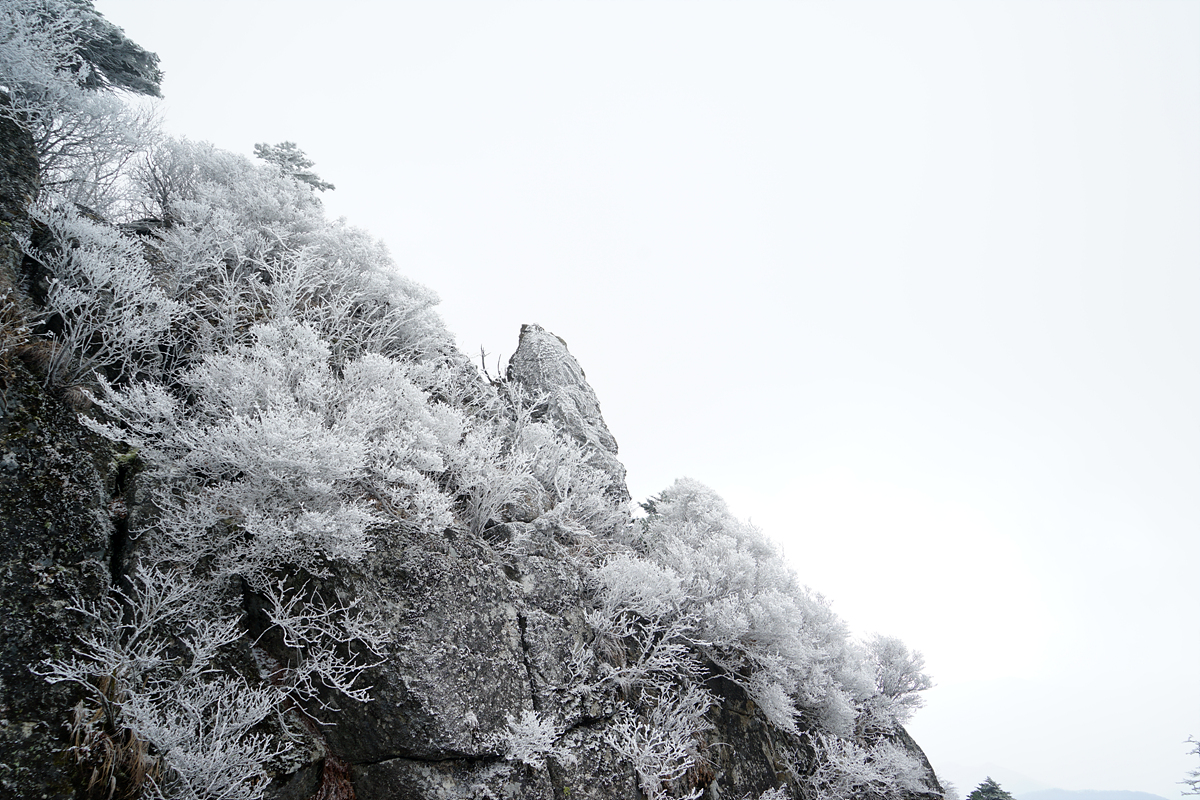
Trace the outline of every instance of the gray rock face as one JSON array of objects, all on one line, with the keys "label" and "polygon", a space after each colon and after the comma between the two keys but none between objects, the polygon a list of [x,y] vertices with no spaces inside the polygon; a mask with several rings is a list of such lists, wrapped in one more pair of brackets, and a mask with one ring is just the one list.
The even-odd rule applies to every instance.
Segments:
[{"label": "gray rock face", "polygon": [[[8,303],[14,302],[19,306],[24,306],[24,299],[18,289],[22,275],[21,267],[23,255],[17,244],[18,239],[28,236],[31,225],[25,208],[38,197],[40,185],[38,164],[33,140],[29,133],[8,119],[0,118],[0,310]],[[0,325],[4,324],[5,312],[0,311]]]},{"label": "gray rock face", "polygon": [[[73,412],[28,369],[17,351],[0,349],[0,796],[30,798],[74,798],[73,773],[62,752],[68,743],[67,724],[78,694],[63,685],[52,686],[30,670],[45,659],[68,654],[82,623],[67,607],[76,597],[93,600],[104,596],[110,588],[110,549],[122,517],[106,445],[80,426]],[[26,302],[18,287],[22,256],[13,238],[29,232],[25,208],[38,192],[38,167],[31,138],[10,122],[0,118],[0,305],[12,298],[21,310]]]},{"label": "gray rock face", "polygon": [[25,208],[38,196],[39,184],[39,170],[34,142],[30,134],[8,119],[0,118],[0,221],[22,223],[26,216]]},{"label": "gray rock face", "polygon": [[741,687],[723,678],[710,680],[710,687],[720,698],[720,704],[712,715],[713,728],[703,742],[703,754],[707,763],[700,771],[698,783],[707,787],[709,796],[715,800],[753,796],[787,782],[789,775],[786,764],[807,765],[812,762],[812,749],[804,746],[799,738],[771,730],[760,714],[756,714],[752,702]]},{"label": "gray rock face", "polygon": [[104,597],[111,586],[109,571],[110,547],[121,515],[102,460],[108,449],[82,428],[71,410],[41,387],[41,382],[18,361],[8,363],[0,382],[0,660],[0,796],[31,798],[74,798],[73,771],[61,753],[68,744],[67,725],[78,694],[63,685],[51,685],[30,671],[45,659],[67,655],[81,629],[79,618],[66,608],[77,597],[94,600]]},{"label": "gray rock face", "polygon": [[562,741],[564,748],[574,757],[570,760],[556,759],[547,766],[556,787],[555,799],[568,798],[586,800],[640,800],[643,796],[639,788],[636,774],[631,766],[622,759],[604,739],[604,722],[580,726],[567,732]]},{"label": "gray rock face", "polygon": [[[641,800],[637,774],[605,739],[617,706],[615,695],[582,693],[570,662],[573,648],[590,640],[591,632],[583,617],[589,596],[584,565],[567,557],[553,535],[537,536],[534,523],[513,522],[512,538],[537,544],[520,553],[501,553],[467,537],[449,538],[439,546],[401,537],[382,542],[361,573],[343,578],[340,590],[366,597],[386,611],[396,642],[388,662],[373,675],[374,698],[370,704],[340,704],[340,710],[324,715],[323,734],[329,751],[348,764],[357,797],[390,800],[490,798]],[[710,799],[754,797],[789,780],[786,764],[809,764],[812,756],[799,739],[771,730],[740,687],[715,677],[709,685],[723,699],[700,746],[705,761],[685,776],[689,788],[707,788]],[[509,721],[532,709],[559,729],[561,753],[537,768],[507,758],[503,742]],[[278,786],[276,800],[304,797],[295,784],[317,791],[310,772]]]},{"label": "gray rock face", "polygon": [[[267,795],[274,800],[455,800],[459,798],[553,800],[642,800],[637,773],[607,740],[619,702],[616,688],[595,689],[599,666],[583,666],[574,657],[595,635],[584,618],[591,599],[587,573],[606,534],[596,534],[590,546],[549,514],[526,521],[501,522],[480,539],[463,526],[436,536],[393,530],[378,533],[374,552],[353,567],[336,567],[312,588],[378,610],[391,636],[387,659],[369,673],[374,699],[361,704],[333,695],[305,710],[323,724],[312,726],[313,746],[284,766]],[[132,517],[149,512],[138,502],[129,464],[79,424],[73,412],[16,358],[0,359],[0,797],[69,799],[77,796],[77,777],[70,761],[67,724],[78,694],[63,686],[52,686],[30,671],[31,666],[66,653],[81,632],[79,620],[66,608],[75,598],[101,599],[128,568],[124,538]],[[713,675],[708,687],[722,699],[698,745],[701,761],[680,780],[684,791],[703,789],[708,800],[754,797],[793,779],[788,770],[811,766],[813,754],[803,739],[773,731],[740,688]],[[535,325],[525,325],[507,378],[537,403],[535,413],[581,445],[592,464],[609,475],[608,500],[629,499],[616,444],[581,368],[561,340]],[[553,727],[558,741],[542,764],[523,763],[507,746],[512,724],[530,712]],[[902,731],[896,736],[914,755],[925,756]],[[257,612],[251,595],[245,608],[251,629]]]},{"label": "gray rock face", "polygon": [[[590,634],[583,617],[587,590],[580,566],[556,553],[554,545],[519,554],[500,555],[477,543],[451,542],[441,553],[381,546],[358,586],[376,585],[378,600],[393,621],[397,647],[375,680],[374,699],[369,705],[343,706],[324,733],[330,749],[352,765],[352,778],[357,797],[396,800],[455,800],[463,798],[638,800],[641,796],[635,774],[604,739],[604,731],[615,708],[613,697],[583,697],[574,689],[568,664],[572,648]],[[503,740],[509,722],[534,709],[563,732],[560,744],[569,757],[549,758],[541,769],[506,759]],[[510,523],[519,538],[534,539],[532,523]]]},{"label": "gray rock face", "polygon": [[[515,539],[544,542],[530,551],[504,554],[464,534],[431,543],[427,538],[381,537],[376,550],[354,574],[339,575],[337,592],[366,598],[385,614],[394,644],[386,663],[371,673],[373,701],[364,705],[330,698],[337,711],[313,710],[326,724],[321,731],[328,751],[350,765],[354,788],[359,798],[430,800],[434,798],[638,798],[635,775],[603,740],[602,730],[613,709],[611,698],[584,698],[574,689],[567,664],[573,647],[589,634],[583,615],[586,590],[582,566],[564,556],[552,533],[535,532],[533,523],[508,523]],[[575,759],[552,760],[538,768],[506,758],[505,738],[511,722],[531,710],[552,721]],[[278,800],[300,797],[297,786],[316,791],[310,774],[280,780],[272,796]]]},{"label": "gray rock face", "polygon": [[546,771],[520,766],[514,767],[501,759],[422,761],[398,759],[357,767],[354,772],[355,793],[361,798],[388,798],[392,800],[461,800],[465,798],[495,798],[499,800],[554,800],[558,796]]},{"label": "gray rock face", "polygon": [[390,629],[393,644],[386,663],[371,673],[374,701],[367,705],[330,698],[340,710],[322,717],[333,724],[324,731],[330,749],[349,764],[397,759],[480,758],[499,754],[495,738],[506,726],[506,720],[533,706],[521,637],[520,591],[485,545],[469,539],[415,542],[399,537],[377,541],[377,551],[352,575],[346,576],[340,590],[368,600],[381,611]]},{"label": "gray rock face", "polygon": [[565,341],[535,324],[522,325],[518,347],[510,359],[506,377],[521,387],[530,400],[539,403],[534,417],[549,417],[586,449],[591,465],[601,468],[611,476],[610,497],[622,502],[628,501],[630,497],[625,481],[625,468],[616,457],[618,450],[617,443],[603,420],[598,400],[578,362],[569,352]]}]

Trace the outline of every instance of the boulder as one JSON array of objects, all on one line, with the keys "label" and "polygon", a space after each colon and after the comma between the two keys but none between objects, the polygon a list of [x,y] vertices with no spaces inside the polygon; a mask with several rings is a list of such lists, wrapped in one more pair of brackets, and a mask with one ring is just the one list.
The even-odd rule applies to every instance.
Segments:
[{"label": "boulder", "polygon": [[330,725],[324,731],[330,750],[352,765],[398,758],[417,759],[474,758],[498,754],[496,737],[507,728],[507,718],[533,707],[520,624],[520,591],[485,544],[465,536],[435,541],[417,541],[398,534],[376,540],[376,550],[351,573],[341,575],[337,592],[366,601],[383,616],[393,642],[385,663],[370,672],[373,700],[368,705],[330,697],[335,711],[313,711]]}]

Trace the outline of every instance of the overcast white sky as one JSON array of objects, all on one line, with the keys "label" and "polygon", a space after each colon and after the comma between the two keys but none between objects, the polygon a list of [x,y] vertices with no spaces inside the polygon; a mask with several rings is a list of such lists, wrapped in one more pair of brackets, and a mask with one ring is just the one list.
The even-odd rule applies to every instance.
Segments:
[{"label": "overcast white sky", "polygon": [[328,209],[386,240],[401,271],[441,293],[442,313],[464,350],[508,359],[522,323],[536,322],[565,338],[597,391],[639,499],[686,474],[710,485],[784,547],[792,564],[858,631],[894,633],[924,652],[937,685],[910,727],[938,770],[967,792],[990,772],[1009,788],[1132,789],[1175,798],[1194,760],[1182,740],[1200,732],[1200,112],[1200,3],[1190,2],[533,2],[165,2],[97,0],[97,8],[163,59],[168,130],[250,155],[254,142],[297,141],[337,190],[324,196]]}]

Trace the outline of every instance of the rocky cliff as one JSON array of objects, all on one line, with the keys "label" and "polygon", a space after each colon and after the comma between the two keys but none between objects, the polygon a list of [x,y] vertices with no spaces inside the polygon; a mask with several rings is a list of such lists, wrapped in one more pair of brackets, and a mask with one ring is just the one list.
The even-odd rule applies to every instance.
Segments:
[{"label": "rocky cliff", "polygon": [[27,209],[38,193],[37,164],[30,136],[7,120],[0,119],[0,306],[0,334],[4,340],[0,360],[0,716],[0,795],[10,797],[72,797],[74,774],[65,734],[80,693],[62,685],[52,685],[32,671],[45,659],[68,654],[85,627],[68,609],[74,603],[102,598],[110,585],[110,561],[121,524],[119,474],[105,442],[82,428],[74,411],[31,370],[40,364],[39,348],[25,329],[24,318],[31,303],[22,286],[24,256],[16,241],[31,232]]},{"label": "rocky cliff", "polygon": [[190,193],[172,208],[171,223],[134,225],[124,234],[58,200],[36,202],[38,168],[27,132],[0,118],[0,606],[0,797],[141,797],[417,800],[437,798],[934,798],[942,795],[933,770],[901,725],[913,698],[891,692],[889,674],[920,669],[904,647],[856,644],[826,605],[798,585],[774,548],[701,485],[681,480],[632,515],[617,445],[581,368],[560,338],[534,324],[524,325],[504,380],[490,380],[467,365],[429,310],[433,296],[403,279],[358,233],[325,221],[308,187],[205,146],[168,142],[155,163],[188,169]]}]

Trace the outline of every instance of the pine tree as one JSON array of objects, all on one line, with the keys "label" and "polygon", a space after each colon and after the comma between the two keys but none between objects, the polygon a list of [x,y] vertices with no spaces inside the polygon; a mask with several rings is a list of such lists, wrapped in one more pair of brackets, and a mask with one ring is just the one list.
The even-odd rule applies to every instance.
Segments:
[{"label": "pine tree", "polygon": [[1014,800],[1013,796],[1009,793],[1001,788],[998,783],[988,776],[987,779],[968,795],[967,800]]},{"label": "pine tree", "polygon": [[282,170],[283,174],[305,183],[319,191],[333,190],[334,185],[323,180],[311,170],[315,163],[293,142],[287,141],[274,145],[259,143],[254,146],[255,156],[277,166]]},{"label": "pine tree", "polygon": [[[1183,795],[1200,795],[1200,768],[1190,772],[1185,780],[1180,783],[1188,787],[1181,792]],[[1200,757],[1200,741],[1190,736],[1187,742],[1193,745],[1191,753]]]}]

